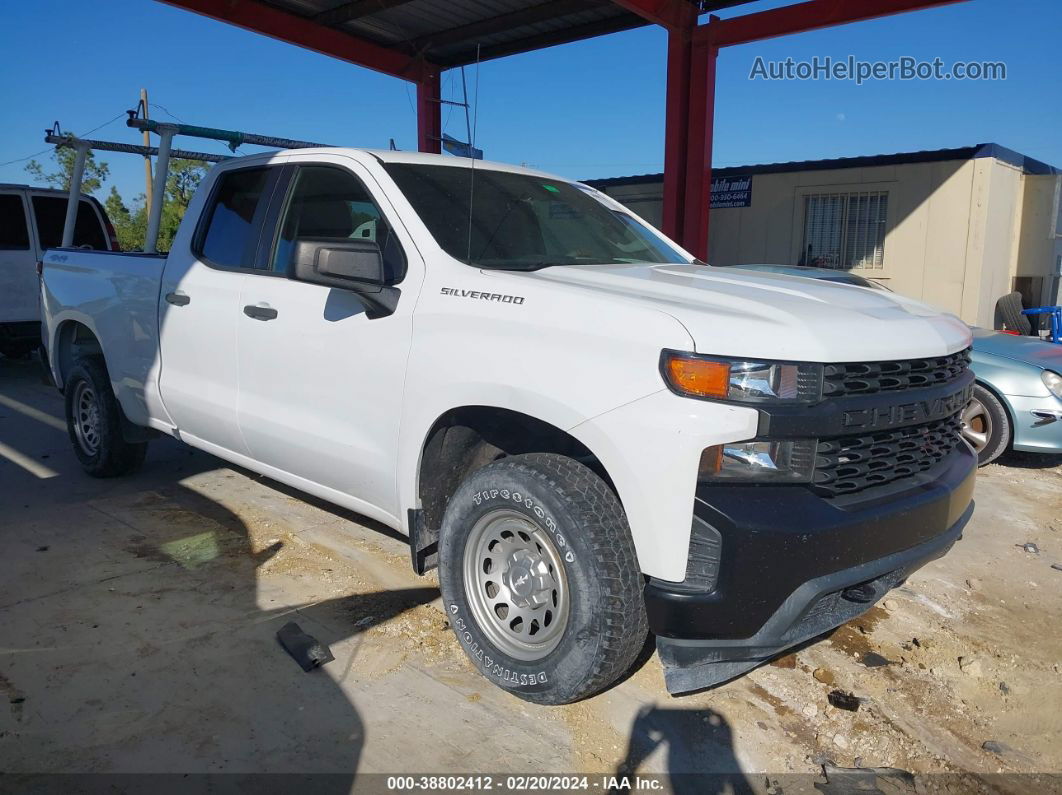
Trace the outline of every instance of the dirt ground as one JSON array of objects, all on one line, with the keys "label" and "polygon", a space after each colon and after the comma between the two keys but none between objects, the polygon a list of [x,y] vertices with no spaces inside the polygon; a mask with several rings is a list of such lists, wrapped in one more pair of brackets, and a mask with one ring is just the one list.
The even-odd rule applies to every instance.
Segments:
[{"label": "dirt ground", "polygon": [[[669,698],[653,654],[619,686],[578,705],[553,709],[526,704],[482,680],[465,660],[439,607],[436,579],[414,576],[404,539],[385,528],[166,439],[152,444],[144,471],[131,478],[98,482],[82,474],[69,447],[58,393],[40,383],[35,364],[0,360],[0,773],[336,773],[337,791],[349,790],[352,773],[657,773],[680,791],[683,773],[723,773],[719,790],[791,791],[786,775],[822,783],[823,764],[954,775],[919,777],[917,788],[1024,790],[1062,786],[1059,780],[995,775],[1062,772],[1062,569],[1062,489],[1062,457],[1013,455],[979,473],[974,518],[952,553],[919,572],[865,616],[727,685],[687,697]],[[332,648],[336,660],[306,674],[276,644],[275,630],[292,619]],[[831,690],[858,697],[856,712],[831,705]]]}]

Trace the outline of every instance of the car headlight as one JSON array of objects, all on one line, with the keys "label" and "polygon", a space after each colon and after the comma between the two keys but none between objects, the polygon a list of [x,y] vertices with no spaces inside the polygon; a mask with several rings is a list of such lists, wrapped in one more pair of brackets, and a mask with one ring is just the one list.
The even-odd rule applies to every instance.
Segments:
[{"label": "car headlight", "polygon": [[809,402],[818,400],[821,394],[822,366],[817,364],[740,360],[668,350],[663,350],[661,358],[661,373],[669,388],[678,394],[689,397],[752,403],[775,402]]},{"label": "car headlight", "polygon": [[1062,375],[1049,370],[1043,370],[1041,374],[1041,379],[1049,391],[1057,398],[1062,399]]},{"label": "car headlight", "polygon": [[816,441],[808,439],[781,441],[751,441],[718,445],[705,449],[702,453],[698,475],[701,481],[736,480],[751,482],[790,483],[810,482],[814,472]]}]

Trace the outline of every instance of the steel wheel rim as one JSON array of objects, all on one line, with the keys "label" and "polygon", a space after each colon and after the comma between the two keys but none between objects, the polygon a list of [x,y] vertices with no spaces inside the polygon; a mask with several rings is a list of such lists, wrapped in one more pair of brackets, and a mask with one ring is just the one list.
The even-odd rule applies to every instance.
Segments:
[{"label": "steel wheel rim", "polygon": [[530,661],[542,659],[555,649],[563,637],[570,610],[570,595],[562,559],[547,531],[521,513],[508,510],[497,510],[485,515],[473,526],[465,547],[463,563],[464,584],[470,607],[477,624],[498,650],[516,659]]},{"label": "steel wheel rim", "polygon": [[983,403],[973,397],[963,412],[961,419],[961,435],[969,442],[976,452],[980,452],[986,448],[993,429],[992,419]]},{"label": "steel wheel rim", "polygon": [[77,386],[73,399],[73,425],[76,438],[80,447],[87,455],[92,456],[98,452],[100,444],[100,415],[98,402],[94,391],[91,385],[85,382],[80,382]]}]

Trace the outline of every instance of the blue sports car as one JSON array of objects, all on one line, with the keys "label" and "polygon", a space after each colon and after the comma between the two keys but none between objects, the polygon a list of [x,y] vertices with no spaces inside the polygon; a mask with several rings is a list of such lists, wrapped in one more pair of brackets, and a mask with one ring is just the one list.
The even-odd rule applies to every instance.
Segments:
[{"label": "blue sports car", "polygon": [[[980,465],[988,464],[1008,449],[1035,452],[1062,454],[1062,345],[981,328],[973,327],[972,367],[976,380],[973,399],[963,414],[963,435],[977,453]],[[888,289],[868,279],[842,270],[794,266],[757,264],[734,266],[741,269],[820,279],[875,289]]]}]

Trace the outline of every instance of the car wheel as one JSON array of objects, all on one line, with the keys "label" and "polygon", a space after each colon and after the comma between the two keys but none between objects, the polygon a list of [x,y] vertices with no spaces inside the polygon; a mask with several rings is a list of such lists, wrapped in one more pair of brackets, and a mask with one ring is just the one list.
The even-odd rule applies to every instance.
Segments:
[{"label": "car wheel", "polygon": [[447,505],[440,534],[440,585],[450,623],[469,658],[488,679],[522,699],[541,704],[571,703],[605,689],[630,668],[643,646],[648,630],[642,594],[643,582],[626,518],[616,496],[594,472],[572,459],[552,454],[527,454],[502,459],[477,470],[464,481]]},{"label": "car wheel", "polygon": [[978,458],[978,465],[983,466],[998,458],[1009,446],[1011,439],[1011,428],[1008,414],[1005,408],[992,392],[977,383],[973,391],[973,397],[961,416],[961,435],[973,448]]},{"label": "car wheel", "polygon": [[84,470],[94,477],[112,477],[136,471],[144,462],[147,442],[130,443],[123,438],[121,427],[121,410],[114,395],[103,360],[98,357],[78,359],[65,380],[65,406],[68,431],[76,455]]}]

